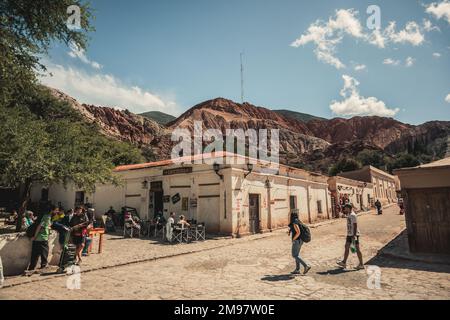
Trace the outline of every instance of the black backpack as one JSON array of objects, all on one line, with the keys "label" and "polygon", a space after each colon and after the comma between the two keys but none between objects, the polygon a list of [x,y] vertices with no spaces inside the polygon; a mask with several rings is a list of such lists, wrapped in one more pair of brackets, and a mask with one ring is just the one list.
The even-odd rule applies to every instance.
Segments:
[{"label": "black backpack", "polygon": [[43,217],[43,214],[39,214],[37,218],[26,230],[26,236],[30,238],[34,237],[35,234],[38,226],[41,222]]},{"label": "black backpack", "polygon": [[36,222],[33,222],[26,230],[26,234],[28,238],[32,238],[35,234],[37,227],[40,224]]},{"label": "black backpack", "polygon": [[300,229],[300,237],[303,242],[308,243],[311,241],[311,233],[309,227],[304,224],[300,222],[297,222],[298,225]]}]

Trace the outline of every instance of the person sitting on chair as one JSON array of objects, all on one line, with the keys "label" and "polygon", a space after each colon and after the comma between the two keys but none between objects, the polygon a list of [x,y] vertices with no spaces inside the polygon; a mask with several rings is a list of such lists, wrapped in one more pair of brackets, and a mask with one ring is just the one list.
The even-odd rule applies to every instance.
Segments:
[{"label": "person sitting on chair", "polygon": [[141,228],[140,224],[136,222],[134,217],[133,216],[131,212],[127,211],[126,210],[124,217],[124,221],[125,225],[128,225],[128,227],[132,227],[134,229],[138,231],[138,235],[140,232],[140,228]]},{"label": "person sitting on chair", "polygon": [[7,222],[7,224],[11,225],[15,225],[17,223],[18,215],[17,211],[16,210],[12,210],[14,211],[9,215]]},{"label": "person sitting on chair", "polygon": [[106,214],[111,215],[117,214],[116,213],[116,212],[112,206],[111,205],[109,209],[106,213]]},{"label": "person sitting on chair", "polygon": [[179,224],[183,227],[181,228],[190,227],[190,225],[185,218],[184,215],[181,215],[179,220],[178,223]]}]

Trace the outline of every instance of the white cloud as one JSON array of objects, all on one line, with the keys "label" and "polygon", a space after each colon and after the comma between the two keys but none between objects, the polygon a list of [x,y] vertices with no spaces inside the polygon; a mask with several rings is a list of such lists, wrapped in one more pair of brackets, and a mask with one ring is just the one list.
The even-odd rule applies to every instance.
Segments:
[{"label": "white cloud", "polygon": [[356,65],[354,68],[355,71],[361,71],[366,69],[366,65],[362,64],[358,64],[360,65]]},{"label": "white cloud", "polygon": [[426,6],[426,12],[430,14],[436,18],[439,19],[443,18],[444,19],[450,24],[450,1],[448,0],[443,0],[445,1],[438,2],[434,2]]},{"label": "white cloud", "polygon": [[388,65],[398,66],[400,63],[400,61],[398,60],[394,60],[390,58],[386,58],[385,60],[384,58],[383,64]]},{"label": "white cloud", "polygon": [[331,104],[330,108],[334,114],[341,116],[369,116],[374,115],[388,117],[393,117],[399,112],[400,108],[389,109],[384,102],[374,97],[369,97],[367,98],[360,96],[358,89],[360,83],[355,79],[347,75],[343,75],[344,86],[340,93],[344,100],[339,102],[334,100]]},{"label": "white cloud", "polygon": [[335,14],[326,21],[320,19],[311,24],[305,33],[291,43],[291,47],[299,47],[311,43],[315,45],[314,51],[318,60],[331,65],[338,69],[345,68],[345,64],[336,56],[337,47],[342,41],[345,36],[349,36],[355,39],[369,43],[379,48],[385,48],[389,43],[400,44],[410,44],[414,46],[418,46],[424,43],[425,39],[424,33],[438,29],[433,26],[429,20],[424,19],[422,25],[414,21],[407,22],[404,28],[397,31],[396,22],[391,22],[384,30],[380,29],[376,29],[371,32],[365,33],[361,23],[358,18],[358,11],[351,9],[338,9]]},{"label": "white cloud", "polygon": [[449,103],[450,103],[450,94],[448,94],[445,99],[446,102]]},{"label": "white cloud", "polygon": [[425,39],[424,35],[422,32],[422,28],[415,22],[411,21],[406,24],[405,28],[397,32],[396,31],[396,22],[390,22],[387,28],[385,29],[384,34],[386,38],[394,43],[402,43],[400,44],[408,43],[412,45],[417,46],[423,43]]},{"label": "white cloud", "polygon": [[318,60],[331,65],[338,69],[344,68],[346,66],[335,56],[336,50],[336,46],[341,43],[343,38],[346,34],[356,38],[362,38],[363,36],[362,25],[356,17],[358,12],[352,9],[341,9],[336,11],[335,16],[330,18],[327,22],[319,20],[309,26],[308,30],[293,42],[291,44],[292,47],[298,47],[303,46],[309,43],[313,43],[316,46],[314,51]]},{"label": "white cloud", "polygon": [[68,53],[69,56],[73,58],[77,58],[84,63],[89,65],[94,68],[98,70],[102,68],[102,67],[99,63],[95,61],[90,61],[85,54],[85,50],[79,47],[75,44],[70,42],[69,47],[70,51]]},{"label": "white cloud", "polygon": [[434,56],[432,57],[439,58],[441,57],[441,54],[437,52],[434,52],[432,55]]},{"label": "white cloud", "polygon": [[410,67],[414,65],[415,61],[415,59],[411,57],[407,57],[405,61],[405,65],[406,67]]},{"label": "white cloud", "polygon": [[423,26],[425,31],[429,32],[434,31],[440,31],[439,27],[435,26],[433,26],[430,20],[424,19],[423,22]]},{"label": "white cloud", "polygon": [[367,35],[366,38],[368,42],[380,48],[385,48],[389,43],[400,44],[409,44],[415,46],[422,45],[425,41],[425,33],[433,31],[439,31],[438,27],[432,25],[432,24],[429,20],[423,19],[422,25],[414,21],[407,22],[404,28],[398,31],[397,30],[397,25],[395,21],[391,21],[388,25],[384,30],[378,29]]},{"label": "white cloud", "polygon": [[[402,63],[400,60],[396,60],[391,58],[387,58],[383,60],[383,64],[387,65],[398,66]],[[404,63],[406,67],[410,67],[413,66],[416,60],[412,56],[411,58],[410,56],[406,58]]]},{"label": "white cloud", "polygon": [[101,73],[91,73],[71,67],[66,67],[49,62],[45,62],[48,71],[53,76],[46,76],[41,78],[41,82],[46,85],[56,88],[72,96],[83,103],[92,104],[103,106],[112,106],[127,109],[133,112],[138,113],[152,110],[156,110],[176,115],[179,114],[178,107],[172,98],[165,98],[136,86],[129,86],[124,84],[118,79],[112,75]]},{"label": "white cloud", "polygon": [[380,30],[378,29],[377,29],[367,36],[367,41],[371,44],[376,46],[380,48],[385,48],[387,40]]}]

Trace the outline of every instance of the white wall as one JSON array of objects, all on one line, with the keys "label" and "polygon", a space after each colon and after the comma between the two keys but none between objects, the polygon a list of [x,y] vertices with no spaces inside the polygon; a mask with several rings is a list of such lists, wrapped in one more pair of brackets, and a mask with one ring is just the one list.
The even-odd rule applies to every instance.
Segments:
[{"label": "white wall", "polygon": [[[32,243],[31,239],[26,236],[25,233],[15,233],[11,234],[6,234],[0,235],[0,256],[2,260],[4,276],[20,275],[27,269],[31,256],[31,249]],[[50,265],[57,265],[59,261],[59,257],[61,248],[58,242],[57,232],[51,231],[49,239],[49,253],[48,260]]]},{"label": "white wall", "polygon": [[[297,200],[297,206],[302,221],[308,223],[311,215],[311,221],[324,218],[328,218],[329,213],[331,217],[331,202],[327,183],[320,183],[292,178],[288,179],[282,176],[266,175],[255,173],[251,174],[244,180],[242,173],[237,170],[233,170],[232,185],[232,190],[233,233],[243,235],[249,233],[249,194],[260,194],[260,225],[263,231],[271,228],[274,229],[286,226],[289,222],[290,210],[290,196],[296,196]],[[322,200],[322,214],[318,214],[317,201]],[[270,182],[270,197],[264,181],[268,178]],[[270,210],[271,221],[269,221],[269,204]]]}]

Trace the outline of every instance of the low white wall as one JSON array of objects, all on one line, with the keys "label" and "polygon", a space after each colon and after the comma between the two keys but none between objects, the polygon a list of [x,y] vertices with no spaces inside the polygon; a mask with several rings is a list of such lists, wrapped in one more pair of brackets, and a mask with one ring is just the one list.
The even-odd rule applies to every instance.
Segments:
[{"label": "low white wall", "polygon": [[[0,255],[3,265],[3,271],[5,276],[21,275],[26,269],[30,261],[32,241],[29,239],[24,232],[21,233],[16,233],[0,235]],[[57,265],[59,261],[60,251],[60,246],[58,242],[58,237],[57,232],[51,231],[49,242],[49,253],[48,260],[50,265]]]}]

